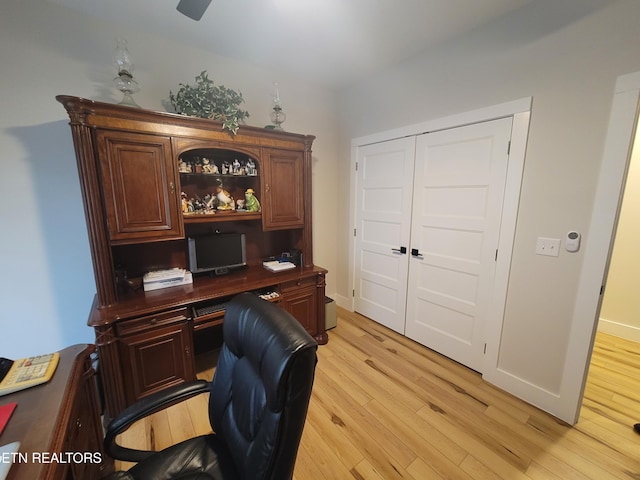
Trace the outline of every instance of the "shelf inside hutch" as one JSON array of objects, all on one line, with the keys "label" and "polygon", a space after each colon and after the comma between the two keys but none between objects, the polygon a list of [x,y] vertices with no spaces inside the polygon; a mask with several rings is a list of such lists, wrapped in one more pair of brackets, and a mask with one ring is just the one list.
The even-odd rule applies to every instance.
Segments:
[{"label": "shelf inside hutch", "polygon": [[237,211],[233,212],[219,212],[208,214],[197,214],[199,213],[191,214],[184,214],[184,224],[190,224],[221,222],[246,221],[255,220],[259,220],[263,217],[260,212],[240,212]]},{"label": "shelf inside hutch", "polygon": [[[183,214],[186,222],[201,222],[205,221],[218,222],[257,219],[261,218],[259,201],[255,201],[260,194],[260,166],[259,161],[246,153],[228,149],[214,148],[199,148],[183,152],[178,159]],[[236,216],[228,217],[231,213]]]}]

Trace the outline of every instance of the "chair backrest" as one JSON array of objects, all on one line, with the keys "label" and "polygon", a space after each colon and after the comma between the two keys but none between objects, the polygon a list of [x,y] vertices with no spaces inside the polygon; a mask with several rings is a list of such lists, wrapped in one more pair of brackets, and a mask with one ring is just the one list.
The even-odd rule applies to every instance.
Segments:
[{"label": "chair backrest", "polygon": [[225,314],[223,329],[223,343],[212,383],[209,407],[210,420],[214,431],[225,443],[238,471],[245,480],[267,479],[283,480],[292,478],[295,461],[307,413],[317,360],[317,343],[289,313],[277,306],[250,293],[237,295],[230,303]]}]

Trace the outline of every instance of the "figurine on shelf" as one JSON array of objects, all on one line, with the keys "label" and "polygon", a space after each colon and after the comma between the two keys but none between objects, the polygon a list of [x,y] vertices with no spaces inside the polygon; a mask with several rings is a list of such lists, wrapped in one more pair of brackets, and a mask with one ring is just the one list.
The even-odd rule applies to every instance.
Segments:
[{"label": "figurine on shelf", "polygon": [[243,199],[238,199],[236,203],[236,210],[239,211],[245,211],[245,200]]},{"label": "figurine on shelf", "polygon": [[247,159],[246,168],[246,175],[252,176],[256,176],[257,174],[257,170],[254,162],[252,158]]},{"label": "figurine on shelf", "polygon": [[211,194],[206,194],[203,200],[205,207],[205,213],[215,213],[215,209],[217,208],[218,204],[218,200],[216,196]]},{"label": "figurine on shelf", "polygon": [[235,175],[239,175],[240,173],[241,166],[239,161],[238,159],[234,159],[232,166],[232,174]]},{"label": "figurine on shelf", "polygon": [[230,174],[231,174],[231,166],[229,162],[225,160],[222,164],[221,170],[221,174],[225,175]]},{"label": "figurine on shelf", "polygon": [[187,213],[189,211],[188,208],[189,203],[187,199],[187,196],[185,192],[181,192],[181,205],[182,211],[183,213]]},{"label": "figurine on shelf", "polygon": [[204,202],[201,199],[197,198],[191,198],[189,202],[190,203],[190,207],[189,211],[193,213],[202,213],[202,212],[205,208]]},{"label": "figurine on shelf", "polygon": [[254,190],[250,188],[245,191],[246,211],[251,212],[260,212],[260,204],[258,200],[254,195]]},{"label": "figurine on shelf", "polygon": [[229,192],[224,188],[220,179],[217,179],[218,185],[216,188],[216,196],[219,202],[217,208],[219,210],[234,210],[235,203],[233,198]]},{"label": "figurine on shelf", "polygon": [[180,173],[190,173],[192,172],[191,165],[183,160],[181,159],[180,158],[178,165],[178,169]]},{"label": "figurine on shelf", "polygon": [[215,163],[211,163],[209,159],[205,158],[203,158],[202,163],[203,161],[202,169],[203,173],[208,174],[217,174],[219,173],[218,168]]}]

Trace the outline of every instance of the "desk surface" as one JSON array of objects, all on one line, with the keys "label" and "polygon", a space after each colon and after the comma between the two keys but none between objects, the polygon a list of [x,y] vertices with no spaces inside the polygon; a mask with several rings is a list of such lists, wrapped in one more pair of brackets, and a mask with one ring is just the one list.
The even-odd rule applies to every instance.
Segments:
[{"label": "desk surface", "polygon": [[226,275],[210,277],[206,276],[196,276],[192,284],[145,292],[141,290],[125,296],[116,303],[110,306],[101,308],[93,308],[87,325],[93,327],[102,326],[128,318],[137,317],[156,313],[160,310],[166,310],[188,306],[201,302],[234,295],[246,291],[255,291],[263,288],[311,277],[327,274],[327,270],[318,266],[299,268],[278,272],[270,272],[260,265],[247,267]]},{"label": "desk surface", "polygon": [[66,429],[72,419],[74,402],[78,386],[82,384],[87,358],[96,348],[92,345],[76,345],[60,351],[60,362],[51,380],[47,383],[1,397],[0,404],[16,402],[17,406],[6,427],[0,436],[0,446],[16,441],[21,441],[20,451],[27,460],[13,463],[6,480],[42,479],[59,478],[55,471],[60,469],[60,464],[38,461],[38,454],[53,452],[64,452]]}]

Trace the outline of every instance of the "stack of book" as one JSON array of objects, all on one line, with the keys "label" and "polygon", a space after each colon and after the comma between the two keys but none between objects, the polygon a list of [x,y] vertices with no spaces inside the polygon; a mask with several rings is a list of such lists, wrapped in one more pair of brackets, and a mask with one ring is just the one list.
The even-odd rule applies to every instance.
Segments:
[{"label": "stack of book", "polygon": [[192,273],[180,268],[173,268],[171,269],[155,271],[146,273],[143,277],[143,285],[144,291],[149,291],[176,286],[189,284],[193,283]]},{"label": "stack of book", "polygon": [[292,269],[296,267],[295,263],[285,261],[283,262],[276,260],[272,261],[263,261],[263,267],[270,271],[275,272]]}]

